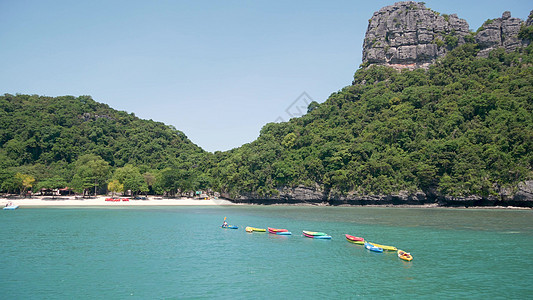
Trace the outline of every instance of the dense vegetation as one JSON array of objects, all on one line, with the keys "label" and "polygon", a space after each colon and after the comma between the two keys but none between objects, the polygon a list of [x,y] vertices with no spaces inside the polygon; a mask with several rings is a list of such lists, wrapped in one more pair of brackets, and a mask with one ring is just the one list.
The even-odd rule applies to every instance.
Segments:
[{"label": "dense vegetation", "polygon": [[[56,188],[70,186],[79,192],[95,186],[97,190],[104,190],[110,178],[119,177],[126,185],[125,190],[147,191],[156,187],[146,184],[144,177],[150,178],[160,176],[162,172],[189,179],[191,185],[196,173],[194,169],[205,153],[202,149],[191,143],[183,133],[161,123],[140,119],[131,114],[115,110],[86,96],[45,97],[32,95],[6,95],[0,97],[0,190],[7,192],[20,191],[25,189]],[[124,169],[129,170],[129,176],[136,179],[128,179],[131,184],[125,183],[125,177],[119,173]],[[176,185],[160,186],[158,190],[177,190]],[[34,178],[32,184],[24,184],[21,175]],[[132,185],[131,181],[143,184]]]},{"label": "dense vegetation", "polygon": [[226,153],[216,153],[215,166],[207,171],[216,180],[217,188],[235,195],[244,192],[254,192],[259,195],[276,195],[280,187],[301,185],[317,188],[333,194],[387,194],[408,191],[438,192],[447,195],[466,195],[475,194],[485,196],[500,192],[500,188],[516,186],[517,182],[532,177],[533,155],[533,55],[531,46],[518,52],[507,54],[502,50],[493,51],[489,58],[477,58],[476,44],[467,44],[456,49],[429,69],[399,72],[390,68],[375,66],[357,71],[354,77],[354,84],[332,94],[326,102],[316,107],[310,107],[308,115],[280,124],[267,124],[256,141]]},{"label": "dense vegetation", "polygon": [[307,115],[282,123],[271,123],[264,126],[257,141],[226,152],[206,153],[192,143],[179,131],[160,123],[138,119],[134,115],[114,110],[87,97],[43,97],[23,95],[5,95],[0,98],[0,192],[21,192],[31,189],[71,186],[78,192],[96,190],[170,193],[209,188],[232,195],[253,194],[266,197],[277,195],[282,188],[302,185],[334,194],[387,194],[402,191],[421,191],[451,195],[492,195],[533,177],[533,45],[512,53],[496,50],[487,58],[477,58],[476,44],[466,44],[455,49],[427,70],[398,71],[385,67],[374,66],[358,70],[354,76],[354,84],[332,94],[324,104],[311,103]]}]

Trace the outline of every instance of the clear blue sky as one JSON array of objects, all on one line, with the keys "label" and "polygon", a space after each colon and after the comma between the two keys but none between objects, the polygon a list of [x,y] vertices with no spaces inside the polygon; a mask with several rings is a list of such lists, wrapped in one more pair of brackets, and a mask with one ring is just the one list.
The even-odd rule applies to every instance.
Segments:
[{"label": "clear blue sky", "polygon": [[[0,42],[0,93],[49,95],[91,95],[96,101],[106,103],[116,109],[134,113],[141,118],[164,122],[182,131],[195,143],[208,151],[227,150],[255,140],[265,123],[289,118],[285,110],[305,91],[314,101],[323,102],[332,93],[351,83],[352,77],[361,62],[363,40],[369,19],[374,12],[395,1],[331,1],[317,0],[295,1],[278,0],[264,1],[205,1],[146,1],[128,0],[54,1],[0,0]],[[531,1],[497,1],[493,0],[459,1],[426,1],[426,6],[441,13],[456,14],[468,22],[474,31],[487,19],[500,17],[505,10],[511,11],[513,17],[526,19],[533,6]]]}]

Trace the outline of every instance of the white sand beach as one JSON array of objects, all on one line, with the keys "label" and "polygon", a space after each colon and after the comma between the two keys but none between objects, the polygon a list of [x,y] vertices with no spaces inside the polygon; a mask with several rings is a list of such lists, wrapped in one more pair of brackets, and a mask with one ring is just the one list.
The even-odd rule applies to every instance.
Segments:
[{"label": "white sand beach", "polygon": [[124,198],[120,201],[106,201],[107,197],[86,198],[64,197],[32,197],[34,198],[18,199],[12,199],[0,198],[0,206],[4,206],[9,202],[13,203],[13,205],[19,205],[20,208],[24,207],[43,206],[203,206],[230,205],[234,205],[230,201],[219,199],[200,200],[188,198],[171,199],[165,198],[150,197],[146,200],[135,200],[128,198]]}]

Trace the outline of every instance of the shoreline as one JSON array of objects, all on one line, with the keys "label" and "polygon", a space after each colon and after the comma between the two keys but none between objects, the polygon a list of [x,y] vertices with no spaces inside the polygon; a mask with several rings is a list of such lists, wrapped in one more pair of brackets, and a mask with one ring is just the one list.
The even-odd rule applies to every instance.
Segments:
[{"label": "shoreline", "polygon": [[436,209],[490,209],[513,210],[533,210],[533,208],[529,207],[509,206],[443,206],[436,204],[381,204],[350,205],[352,204],[331,205],[326,203],[277,203],[269,204],[247,203],[233,203],[234,205],[251,206],[300,206],[323,207],[374,207],[381,208],[413,208]]},{"label": "shoreline", "polygon": [[0,206],[3,207],[9,202],[19,206],[19,208],[24,207],[100,207],[154,206],[230,206],[234,205],[241,206],[306,206],[329,207],[375,207],[398,208],[414,208],[437,209],[490,209],[513,210],[533,210],[533,208],[528,207],[508,206],[442,206],[434,203],[430,204],[383,204],[349,205],[351,204],[332,205],[325,203],[274,203],[270,204],[248,203],[236,203],[223,199],[215,199],[201,200],[190,198],[170,198],[150,197],[144,200],[137,200],[126,198],[120,198],[128,201],[116,201],[118,202],[105,201],[108,197],[102,197],[73,199],[72,197],[61,198],[41,197],[18,199],[0,198]]},{"label": "shoreline", "polygon": [[113,202],[104,200],[111,197],[102,197],[73,199],[72,197],[64,198],[57,198],[38,197],[34,198],[14,199],[0,198],[0,204],[3,208],[9,202],[19,206],[19,208],[26,207],[72,206],[96,206],[117,207],[140,206],[209,206],[232,205],[235,204],[227,200],[219,199],[215,199],[201,200],[189,198],[180,198],[176,199],[164,198],[149,198],[145,200],[135,200],[127,198],[120,198],[129,200],[125,201],[119,201]]}]

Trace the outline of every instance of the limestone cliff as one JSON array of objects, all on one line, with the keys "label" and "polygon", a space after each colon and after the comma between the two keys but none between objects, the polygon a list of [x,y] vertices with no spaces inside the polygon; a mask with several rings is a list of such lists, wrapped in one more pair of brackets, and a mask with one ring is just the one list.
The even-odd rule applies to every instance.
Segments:
[{"label": "limestone cliff", "polygon": [[385,7],[374,13],[369,22],[363,46],[363,63],[391,66],[397,68],[408,68],[427,67],[439,57],[444,55],[452,48],[465,43],[465,37],[470,35],[469,26],[465,20],[458,18],[456,14],[448,15],[442,15],[429,9],[421,2],[410,2],[398,2],[393,5]]},{"label": "limestone cliff", "polygon": [[503,12],[502,18],[487,20],[478,31],[475,37],[475,39],[481,49],[478,55],[483,57],[487,57],[489,52],[497,48],[502,47],[507,51],[513,51],[518,47],[524,45],[524,42],[517,37],[521,27],[525,22],[518,18],[512,18],[510,11]]},{"label": "limestone cliff", "polygon": [[527,45],[530,41],[521,39],[517,36],[522,26],[533,22],[531,15],[527,22],[517,18],[512,18],[510,12],[504,12],[501,18],[487,20],[475,35],[470,31],[468,23],[454,14],[448,15],[439,13],[425,7],[423,2],[406,1],[408,2],[398,2],[390,6],[385,7],[374,13],[369,22],[363,45],[363,64],[370,65],[383,65],[401,69],[405,68],[412,69],[421,67],[426,68],[438,58],[445,55],[449,51],[458,46],[468,42],[477,43],[480,49],[479,56],[487,56],[490,51],[502,46],[507,51],[513,51],[518,47]]}]

